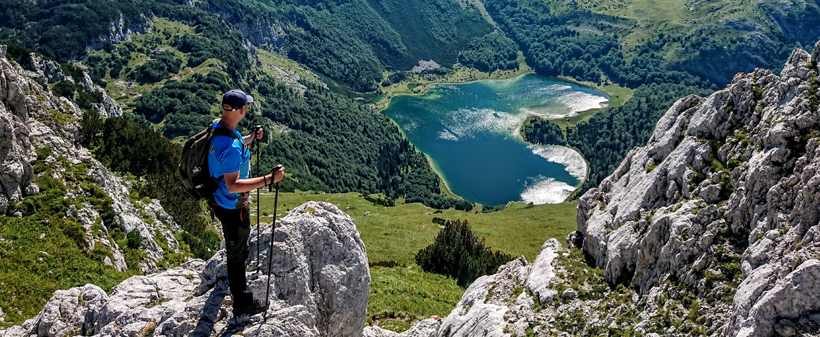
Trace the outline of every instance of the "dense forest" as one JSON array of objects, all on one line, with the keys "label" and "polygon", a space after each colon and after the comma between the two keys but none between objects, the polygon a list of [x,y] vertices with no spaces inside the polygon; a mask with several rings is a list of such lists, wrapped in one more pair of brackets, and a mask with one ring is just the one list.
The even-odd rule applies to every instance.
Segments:
[{"label": "dense forest", "polygon": [[[188,66],[195,66],[212,57],[220,59],[236,58],[228,63],[239,67],[226,70],[233,76],[248,69],[249,64],[243,64],[242,39],[242,33],[213,23],[221,19],[215,15],[201,15],[205,13],[217,13],[237,26],[251,27],[267,22],[286,26],[287,34],[279,45],[260,44],[259,47],[276,50],[322,74],[357,91],[375,91],[385,69],[409,69],[420,60],[432,59],[440,64],[449,66],[456,62],[460,50],[465,50],[474,39],[493,32],[493,27],[485,21],[473,5],[462,7],[458,2],[449,0],[405,1],[376,1],[360,0],[336,2],[272,0],[262,1],[240,0],[204,0],[193,3],[197,8],[190,7],[183,0],[132,0],[109,2],[86,0],[24,2],[9,0],[0,0],[0,41],[32,49],[61,62],[85,58],[87,45],[93,49],[107,48],[116,41],[109,40],[112,24],[122,19],[122,31],[145,32],[151,16],[166,18],[198,27],[195,34],[187,35],[176,42],[175,47],[191,55]],[[162,67],[154,62],[138,73],[149,75],[136,80],[149,81],[164,78]],[[120,57],[111,60],[115,78],[123,64]],[[226,34],[229,38],[213,39],[216,34]],[[98,79],[105,76],[96,71]]]},{"label": "dense forest", "polygon": [[551,121],[538,118],[532,118],[525,123],[522,131],[524,138],[531,143],[549,145],[566,145],[567,143],[566,137],[560,127]]},{"label": "dense forest", "polygon": [[[579,13],[568,15],[553,15],[548,8],[523,6],[513,0],[489,0],[487,4],[487,10],[524,52],[528,62],[539,74],[547,76],[566,76],[585,81],[601,83],[606,80],[628,87],[635,88],[643,84],[654,83],[679,83],[698,86],[709,87],[713,84],[684,72],[665,69],[663,56],[658,53],[664,44],[663,39],[648,42],[639,49],[634,57],[630,58],[626,56],[614,34],[584,34],[568,27]],[[617,18],[599,17],[617,22]]]},{"label": "dense forest", "polygon": [[93,0],[74,0],[70,1],[50,0],[33,2],[10,0],[0,0],[0,41],[28,48],[61,62],[84,57],[88,45],[102,44],[99,37],[108,35],[111,31],[110,24],[122,18],[126,29],[140,27],[145,21],[141,14],[160,11],[160,7],[155,1],[143,0],[131,0],[112,2]]},{"label": "dense forest", "polygon": [[178,72],[182,64],[182,60],[178,58],[170,51],[165,50],[153,54],[151,59],[147,61],[143,64],[136,68],[132,74],[132,78],[141,84],[146,84],[155,83],[167,78],[172,74]]},{"label": "dense forest", "polygon": [[468,44],[468,48],[460,53],[458,59],[459,63],[466,66],[478,69],[482,71],[489,72],[496,70],[506,70],[519,68],[517,60],[518,54],[517,44],[499,31],[494,32],[494,33],[475,38]]},{"label": "dense forest", "polygon": [[277,22],[289,25],[287,35],[282,42],[280,52],[320,73],[357,91],[375,91],[385,69],[407,70],[422,60],[432,59],[442,65],[449,66],[456,62],[459,51],[467,48],[468,43],[477,37],[492,33],[493,27],[482,18],[478,10],[472,4],[464,7],[457,1],[447,0],[406,1],[392,0],[310,1],[271,0],[265,1],[234,0],[206,0],[195,3],[197,7],[209,12],[222,14],[235,23],[253,26],[261,22]]},{"label": "dense forest", "polygon": [[[738,71],[750,71],[756,66],[778,68],[791,50],[791,43],[798,43],[806,37],[779,35],[780,39],[768,44],[747,44],[743,38],[722,36],[709,29],[696,30],[685,36],[676,36],[660,33],[628,51],[621,44],[619,37],[629,33],[627,19],[594,13],[581,8],[565,8],[566,4],[559,1],[536,2],[525,0],[488,0],[485,5],[493,18],[524,52],[527,61],[539,74],[549,76],[565,76],[596,83],[615,83],[626,87],[637,88],[633,97],[622,106],[603,110],[595,115],[587,122],[566,130],[566,139],[555,124],[545,121],[534,121],[525,125],[523,132],[525,139],[534,143],[557,144],[566,143],[581,150],[589,162],[591,174],[579,193],[596,186],[613,171],[630,149],[645,144],[652,132],[656,122],[677,99],[690,94],[705,95],[722,86]],[[680,45],[692,58],[684,60],[666,60],[668,45]],[[820,15],[815,15],[816,5],[809,4],[800,15],[810,22],[818,22]],[[614,22],[624,25],[600,25],[596,21]],[[579,26],[591,27],[583,31],[573,27]]]},{"label": "dense forest", "polygon": [[232,88],[226,76],[217,72],[212,72],[207,75],[194,74],[192,78],[181,81],[169,81],[164,86],[156,88],[136,100],[135,104],[134,113],[144,116],[150,123],[159,123],[165,120],[165,124],[162,129],[165,136],[171,138],[178,136],[191,136],[199,131],[216,117],[212,115],[212,107],[218,104],[222,94]]}]

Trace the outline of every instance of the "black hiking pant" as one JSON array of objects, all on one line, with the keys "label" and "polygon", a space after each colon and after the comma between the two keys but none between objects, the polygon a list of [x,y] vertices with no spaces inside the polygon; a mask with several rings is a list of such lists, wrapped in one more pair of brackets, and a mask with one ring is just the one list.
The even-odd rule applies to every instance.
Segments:
[{"label": "black hiking pant", "polygon": [[225,209],[211,201],[210,205],[216,217],[221,221],[227,257],[227,263],[229,286],[234,302],[234,307],[247,304],[252,300],[252,296],[246,289],[246,262],[249,255],[249,246],[248,242],[250,231],[250,218],[249,209],[247,206],[237,209]]}]

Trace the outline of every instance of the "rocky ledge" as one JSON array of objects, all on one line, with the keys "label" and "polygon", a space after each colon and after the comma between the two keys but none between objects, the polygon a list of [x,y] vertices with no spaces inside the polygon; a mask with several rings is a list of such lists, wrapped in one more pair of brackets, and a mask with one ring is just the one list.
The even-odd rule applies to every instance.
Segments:
[{"label": "rocky ledge", "polygon": [[[1,337],[32,336],[90,336],[220,336],[236,334],[248,336],[360,336],[365,325],[370,279],[365,247],[351,218],[332,204],[309,202],[294,209],[276,223],[272,254],[268,256],[272,226],[263,223],[259,242],[255,226],[251,234],[248,280],[250,289],[256,298],[265,298],[268,266],[271,257],[270,304],[265,313],[249,316],[235,317],[232,313],[224,249],[208,261],[194,260],[158,274],[131,277],[113,288],[110,295],[93,284],[55,292],[41,313],[34,318],[0,333]],[[257,245],[261,251],[260,259],[256,258]]]}]

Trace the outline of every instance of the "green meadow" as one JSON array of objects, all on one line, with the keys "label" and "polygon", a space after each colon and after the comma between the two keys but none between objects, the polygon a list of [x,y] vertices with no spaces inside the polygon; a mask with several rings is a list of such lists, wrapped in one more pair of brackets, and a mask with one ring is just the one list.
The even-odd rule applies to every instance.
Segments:
[{"label": "green meadow", "polygon": [[[493,249],[516,256],[523,256],[532,263],[540,251],[541,246],[548,238],[558,238],[563,244],[565,236],[576,229],[575,221],[577,201],[553,205],[527,205],[520,202],[510,203],[508,209],[482,215],[480,211],[465,212],[452,209],[439,211],[419,204],[398,204],[394,207],[387,207],[369,202],[360,193],[326,194],[298,191],[294,193],[280,193],[277,213],[282,217],[290,210],[308,201],[331,202],[353,218],[367,251],[371,274],[371,292],[368,307],[368,323],[376,323],[385,328],[401,331],[410,327],[408,323],[435,315],[446,317],[466,290],[458,286],[454,280],[440,275],[424,272],[415,264],[414,255],[421,249],[432,243],[441,228],[431,221],[435,218],[467,220],[475,233],[484,237],[488,246]],[[274,194],[265,192],[260,195],[260,222],[267,223],[272,220],[274,204]],[[252,205],[251,215],[252,223],[256,222],[256,208]]]}]

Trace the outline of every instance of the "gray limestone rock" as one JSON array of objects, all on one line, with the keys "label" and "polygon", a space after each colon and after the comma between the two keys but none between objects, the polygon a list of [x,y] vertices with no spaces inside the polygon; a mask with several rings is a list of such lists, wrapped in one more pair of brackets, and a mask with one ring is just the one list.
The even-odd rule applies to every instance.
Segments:
[{"label": "gray limestone rock", "polygon": [[[774,333],[773,328],[779,319],[791,319],[795,320],[806,313],[820,311],[820,301],[817,292],[820,286],[820,260],[812,259],[801,264],[784,278],[777,281],[771,289],[756,300],[747,315],[739,316],[746,318],[738,321],[737,325],[733,326],[731,331],[736,332],[736,336],[750,337],[755,336],[769,336]],[[754,286],[760,287],[759,282],[755,282]],[[785,332],[789,330],[786,325]],[[782,334],[779,329],[778,333]]]},{"label": "gray limestone rock", "polygon": [[525,280],[525,285],[528,290],[543,303],[551,302],[553,298],[558,293],[549,286],[554,281],[555,273],[552,263],[553,261],[563,249],[560,243],[555,239],[549,239],[541,246],[541,251],[532,265],[528,276]]},{"label": "gray limestone rock", "polygon": [[[714,245],[725,245],[727,235],[748,241],[748,247],[740,246],[742,279],[735,293],[732,307],[711,308],[713,320],[724,326],[721,335],[770,336],[777,317],[794,318],[817,309],[812,303],[820,303],[820,296],[800,292],[793,279],[799,276],[803,285],[820,282],[812,261],[820,251],[820,239],[814,235],[820,218],[816,210],[820,200],[820,181],[815,174],[820,168],[820,154],[817,137],[807,135],[817,129],[820,112],[807,109],[804,98],[817,93],[806,92],[808,79],[817,76],[817,70],[806,66],[815,57],[802,50],[795,50],[778,78],[768,70],[758,70],[751,74],[739,74],[728,87],[706,98],[687,97],[674,104],[661,119],[647,145],[633,150],[614,173],[603,181],[598,189],[591,189],[581,198],[578,209],[578,228],[584,237],[583,248],[604,271],[606,279],[614,283],[627,278],[645,295],[667,279],[673,278],[702,291],[723,292],[721,282],[709,289],[704,286],[702,270],[720,275],[720,271],[707,262],[715,256]],[[778,317],[771,312],[781,306],[784,311]],[[785,310],[775,299],[786,302],[791,309]],[[649,161],[657,167],[650,172],[645,168]],[[694,187],[692,197],[683,187]]]},{"label": "gray limestone rock", "polygon": [[462,336],[507,336],[506,329],[523,336],[535,314],[533,308],[536,296],[541,303],[551,303],[557,292],[551,284],[557,280],[553,264],[554,259],[565,250],[556,239],[550,239],[542,245],[542,249],[535,262],[531,265],[522,257],[500,267],[496,274],[479,278],[468,288],[456,307],[443,321],[437,335],[441,337]]},{"label": "gray limestone rock", "polygon": [[[4,332],[3,337],[85,335],[110,336],[146,336],[229,335],[240,331],[246,336],[361,336],[365,322],[370,280],[365,248],[351,219],[332,204],[309,202],[291,211],[288,216],[277,221],[272,259],[273,263],[269,306],[266,311],[267,321],[261,315],[234,317],[231,308],[232,301],[226,278],[225,257],[223,250],[208,261],[192,260],[176,268],[156,274],[132,277],[114,287],[110,295],[91,285],[56,292],[38,316]],[[271,225],[264,224],[262,234],[262,269],[250,271],[248,277],[250,289],[258,300],[264,297],[271,232]],[[437,323],[426,323],[414,329],[426,331],[435,330]],[[251,254],[247,266],[256,267],[255,254]],[[251,233],[252,251],[256,246],[256,235]]]},{"label": "gray limestone rock", "polygon": [[108,44],[116,44],[128,41],[130,42],[132,35],[150,32],[150,27],[145,23],[150,20],[144,16],[141,18],[141,22],[125,22],[124,18],[121,14],[119,19],[109,23],[109,30],[108,34],[100,36],[90,41],[89,42],[88,48],[95,50],[101,49]]},{"label": "gray limestone rock", "polygon": [[397,333],[392,331],[386,330],[376,326],[365,327],[361,337],[435,337],[441,325],[441,318],[434,316],[433,317],[423,320],[415,324],[408,330],[401,333]]}]

